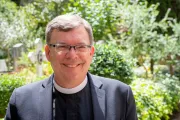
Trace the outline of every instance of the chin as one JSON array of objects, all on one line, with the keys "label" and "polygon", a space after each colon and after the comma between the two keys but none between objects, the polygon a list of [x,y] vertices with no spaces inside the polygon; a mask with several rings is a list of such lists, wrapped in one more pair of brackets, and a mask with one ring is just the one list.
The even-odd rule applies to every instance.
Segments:
[{"label": "chin", "polygon": [[[70,73],[66,74],[66,78],[67,77],[71,79],[77,79],[83,77],[84,77],[84,72],[68,72]],[[86,76],[86,75],[85,74],[85,76]]]}]

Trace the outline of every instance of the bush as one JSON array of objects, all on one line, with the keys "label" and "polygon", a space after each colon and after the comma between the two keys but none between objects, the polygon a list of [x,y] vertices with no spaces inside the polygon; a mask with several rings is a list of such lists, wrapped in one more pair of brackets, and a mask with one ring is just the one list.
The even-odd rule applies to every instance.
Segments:
[{"label": "bush", "polygon": [[117,22],[116,16],[114,15],[112,11],[116,8],[117,1],[115,0],[95,0],[79,0],[73,1],[75,0],[69,0],[64,8],[65,8],[64,13],[68,13],[70,12],[81,15],[84,18],[91,24],[93,28],[93,32],[95,40],[107,39],[108,38],[108,34],[112,34],[115,35],[116,33],[116,27],[115,23]]},{"label": "bush", "polygon": [[0,59],[4,59],[7,58],[7,54],[4,50],[0,49]]},{"label": "bush", "polygon": [[48,76],[42,76],[40,77],[38,76],[34,73],[26,68],[25,68],[20,71],[21,72],[9,74],[4,74],[0,75],[0,117],[3,116],[4,116],[10,97],[14,89],[26,84],[30,84],[29,83],[37,81],[42,80]]},{"label": "bush", "polygon": [[177,105],[180,99],[180,83],[177,78],[168,76],[166,76],[160,75],[156,77],[156,82],[151,80],[139,79],[134,80],[131,85],[135,97],[137,110],[139,120],[159,120],[163,119],[167,120],[169,119],[169,115],[172,114],[173,110],[176,109],[177,109]]},{"label": "bush", "polygon": [[23,85],[25,82],[24,83],[25,77],[21,77],[20,75],[20,77],[15,74],[13,75],[3,74],[2,76],[1,74],[0,81],[0,115],[4,115],[5,114],[5,110],[7,107],[9,100],[10,97],[14,89]]},{"label": "bush", "polygon": [[132,72],[130,64],[129,65],[123,56],[123,54],[118,45],[111,43],[107,43],[109,44],[96,44],[95,46],[96,50],[95,53],[94,58],[89,71],[94,74],[97,75],[106,77],[120,80],[128,84],[132,81],[133,77],[133,72]]},{"label": "bush", "polygon": [[166,93],[170,96],[173,98],[168,101],[169,100],[167,99],[165,100],[168,102],[170,103],[168,104],[171,104],[173,108],[178,109],[178,105],[177,104],[179,103],[180,99],[180,82],[178,77],[172,76],[172,78],[170,74],[166,74],[164,75],[159,73],[159,75],[158,73],[155,79],[159,82],[158,83],[163,85],[166,89]]}]

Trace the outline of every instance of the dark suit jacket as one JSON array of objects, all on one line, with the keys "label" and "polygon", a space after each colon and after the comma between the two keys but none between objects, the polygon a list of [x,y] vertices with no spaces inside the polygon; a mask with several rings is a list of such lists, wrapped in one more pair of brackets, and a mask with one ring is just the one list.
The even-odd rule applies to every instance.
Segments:
[{"label": "dark suit jacket", "polygon": [[[135,101],[132,92],[131,88],[127,85],[117,80],[114,80],[106,78],[96,76],[88,73],[87,75],[91,88],[92,100],[93,106],[94,120],[137,120]],[[14,90],[10,99],[9,105],[6,113],[5,120],[52,120],[52,88],[53,74],[52,76],[44,80],[23,86]]]}]

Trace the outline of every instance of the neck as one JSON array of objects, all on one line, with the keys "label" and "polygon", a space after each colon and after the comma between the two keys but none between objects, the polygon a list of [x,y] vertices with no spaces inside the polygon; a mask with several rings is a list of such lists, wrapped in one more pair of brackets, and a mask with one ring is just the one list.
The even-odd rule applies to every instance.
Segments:
[{"label": "neck", "polygon": [[80,78],[76,77],[71,78],[58,76],[56,75],[54,75],[54,79],[57,84],[58,85],[64,88],[73,88],[81,84],[84,80],[86,76],[86,75]]},{"label": "neck", "polygon": [[80,91],[86,86],[87,82],[87,77],[86,77],[81,84],[73,88],[64,88],[60,86],[55,82],[57,81],[54,81],[54,86],[56,89],[58,91],[65,94],[72,94],[76,93]]}]

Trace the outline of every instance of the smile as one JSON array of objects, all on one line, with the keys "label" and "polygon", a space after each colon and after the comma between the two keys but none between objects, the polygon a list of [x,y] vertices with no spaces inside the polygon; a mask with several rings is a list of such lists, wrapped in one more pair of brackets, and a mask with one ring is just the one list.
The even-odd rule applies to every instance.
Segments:
[{"label": "smile", "polygon": [[80,64],[73,65],[63,64],[67,67],[74,68],[80,65]]}]

